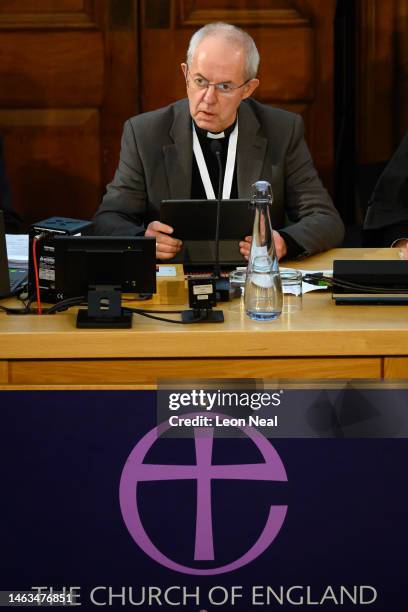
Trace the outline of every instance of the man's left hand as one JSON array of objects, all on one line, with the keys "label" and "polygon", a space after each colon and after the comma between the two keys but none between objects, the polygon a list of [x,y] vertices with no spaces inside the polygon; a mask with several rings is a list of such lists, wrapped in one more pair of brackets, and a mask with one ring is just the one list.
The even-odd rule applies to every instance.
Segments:
[{"label": "man's left hand", "polygon": [[[281,235],[277,231],[273,230],[273,237],[277,256],[279,260],[285,256],[287,252],[287,246],[285,241]],[[251,246],[252,238],[251,236],[246,236],[244,240],[239,243],[240,252],[248,261]]]}]

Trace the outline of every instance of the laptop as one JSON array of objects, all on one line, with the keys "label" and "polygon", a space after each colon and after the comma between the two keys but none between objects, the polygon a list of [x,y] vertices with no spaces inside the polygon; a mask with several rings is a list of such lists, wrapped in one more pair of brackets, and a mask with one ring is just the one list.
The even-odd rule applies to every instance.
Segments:
[{"label": "laptop", "polygon": [[[162,200],[160,208],[160,221],[174,227],[173,235],[183,241],[183,248],[172,261],[183,264],[186,270],[210,270],[216,262],[215,236],[216,228],[217,200],[191,200]],[[238,243],[246,236],[252,234],[253,222],[253,211],[250,207],[249,200],[237,199],[233,200],[222,200],[220,209],[219,254],[220,266],[226,270],[245,264],[245,262],[239,251]]]},{"label": "laptop", "polygon": [[0,298],[12,295],[23,286],[26,281],[28,276],[28,272],[26,267],[16,267],[8,265],[7,251],[5,230],[4,215],[2,211],[0,211]]},{"label": "laptop", "polygon": [[334,260],[333,265],[333,279],[336,284],[333,290],[333,298],[336,304],[354,304],[377,305],[381,304],[394,305],[408,304],[408,260]]}]

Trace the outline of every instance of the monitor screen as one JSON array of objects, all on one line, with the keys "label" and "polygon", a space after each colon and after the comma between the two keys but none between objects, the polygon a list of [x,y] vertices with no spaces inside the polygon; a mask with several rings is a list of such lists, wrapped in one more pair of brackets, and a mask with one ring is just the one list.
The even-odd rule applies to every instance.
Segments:
[{"label": "monitor screen", "polygon": [[111,236],[107,237],[91,236],[57,236],[55,240],[55,281],[59,299],[65,299],[73,297],[87,296],[89,286],[111,286],[120,287],[121,292],[151,294],[156,292],[156,264],[155,239],[142,237],[125,237]]}]

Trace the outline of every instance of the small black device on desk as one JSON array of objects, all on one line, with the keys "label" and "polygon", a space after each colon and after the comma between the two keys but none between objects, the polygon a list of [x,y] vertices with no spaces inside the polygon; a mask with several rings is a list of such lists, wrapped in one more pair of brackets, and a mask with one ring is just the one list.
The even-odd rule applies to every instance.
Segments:
[{"label": "small black device on desk", "polygon": [[[216,259],[215,234],[216,226],[217,200],[162,200],[160,208],[160,221],[174,227],[173,236],[183,241],[183,250],[172,260],[176,263],[183,263],[186,270],[199,269],[213,269]],[[253,212],[249,206],[249,200],[236,199],[234,200],[222,200],[220,212],[219,251],[220,266],[224,269],[231,269],[242,264],[244,260],[239,251],[238,243],[246,236],[252,234],[253,218]]]},{"label": "small black device on desk", "polygon": [[83,234],[87,234],[91,231],[92,225],[90,221],[61,217],[51,217],[33,224],[29,229],[29,282],[30,292],[34,292],[36,284],[35,279],[35,270],[33,250],[33,242],[38,240],[36,247],[36,260],[38,269],[39,283],[39,290],[42,301],[54,303],[63,299],[63,297],[56,289],[55,253],[54,240],[57,236],[78,236]]}]

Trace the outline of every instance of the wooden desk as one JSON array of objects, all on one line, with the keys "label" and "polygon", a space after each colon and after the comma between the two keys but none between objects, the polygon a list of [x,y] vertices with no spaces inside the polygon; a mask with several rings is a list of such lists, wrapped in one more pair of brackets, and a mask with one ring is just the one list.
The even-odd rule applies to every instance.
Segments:
[{"label": "wooden desk", "polygon": [[[10,316],[0,313],[0,384],[2,388],[35,388],[39,386],[81,388],[129,387],[151,387],[160,378],[326,378],[408,378],[408,306],[337,306],[332,302],[331,293],[325,291],[304,295],[302,311],[293,315],[288,314],[273,322],[252,322],[243,313],[231,312],[229,304],[225,304],[225,324],[183,326],[153,321],[135,315],[132,330],[79,330],[75,328],[75,310],[53,316]],[[398,251],[390,249],[336,249],[292,265],[306,269],[329,268],[334,258],[360,258],[373,259],[398,258]]]}]

